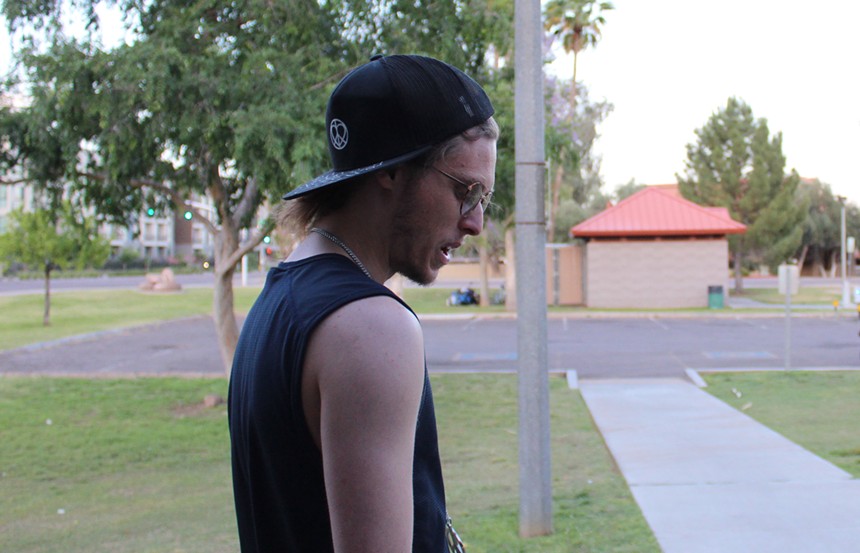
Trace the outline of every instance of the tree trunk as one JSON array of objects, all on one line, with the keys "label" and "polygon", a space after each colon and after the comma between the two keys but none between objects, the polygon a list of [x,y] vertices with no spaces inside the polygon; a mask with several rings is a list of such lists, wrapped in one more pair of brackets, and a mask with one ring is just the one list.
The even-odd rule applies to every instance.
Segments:
[{"label": "tree trunk", "polygon": [[50,326],[50,274],[52,267],[51,261],[46,261],[44,269],[45,271],[45,288],[44,303],[43,326]]},{"label": "tree trunk", "polygon": [[799,274],[803,274],[803,269],[807,255],[809,250],[809,245],[807,244],[802,247],[801,253],[797,262]]},{"label": "tree trunk", "polygon": [[743,291],[743,277],[742,273],[743,255],[743,244],[742,239],[740,239],[734,255],[734,275],[735,281],[734,288],[736,293],[739,293]]},{"label": "tree trunk", "polygon": [[233,359],[238,341],[239,331],[234,310],[233,278],[234,270],[230,270],[223,273],[217,273],[214,285],[213,312],[222,360],[225,371],[228,377],[231,371]]},{"label": "tree trunk", "polygon": [[822,253],[820,248],[816,247],[813,250],[813,269],[812,267],[813,276],[818,275],[822,277],[825,276],[822,258]]},{"label": "tree trunk", "polygon": [[564,175],[563,160],[559,158],[558,166],[552,183],[551,198],[551,203],[549,213],[549,218],[546,231],[547,235],[547,241],[551,242],[555,242],[555,222],[560,200],[560,191]]},{"label": "tree trunk", "polygon": [[222,266],[238,248],[238,232],[225,223],[222,224],[219,234],[216,238],[215,259],[215,278],[213,294],[213,316],[223,364],[226,373],[229,377],[239,335],[239,331],[234,310],[233,276],[235,272],[235,266],[226,267]]},{"label": "tree trunk", "polygon": [[489,254],[485,240],[481,240],[478,250],[479,254],[480,289],[479,296],[479,305],[482,307],[486,307],[490,305],[489,278]]}]

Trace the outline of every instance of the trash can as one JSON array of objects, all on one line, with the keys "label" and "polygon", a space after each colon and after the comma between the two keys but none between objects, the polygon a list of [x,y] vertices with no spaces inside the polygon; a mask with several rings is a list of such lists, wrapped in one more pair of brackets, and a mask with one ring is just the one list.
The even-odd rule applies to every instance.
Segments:
[{"label": "trash can", "polygon": [[723,287],[718,285],[716,286],[708,286],[708,307],[711,309],[722,309],[724,305]]}]

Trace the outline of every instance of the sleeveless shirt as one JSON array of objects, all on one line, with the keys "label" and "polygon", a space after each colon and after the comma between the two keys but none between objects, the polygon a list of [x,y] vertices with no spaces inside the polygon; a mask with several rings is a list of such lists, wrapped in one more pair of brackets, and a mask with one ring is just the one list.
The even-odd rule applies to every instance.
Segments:
[{"label": "sleeveless shirt", "polygon": [[[228,403],[234,494],[241,548],[242,552],[274,552],[321,553],[333,551],[330,522],[326,498],[321,454],[308,430],[301,399],[302,366],[309,338],[319,323],[342,306],[363,298],[385,295],[411,309],[387,288],[364,275],[353,262],[339,254],[323,254],[294,262],[282,263],[268,273],[264,288],[246,318],[240,336],[231,373]],[[445,534],[446,508],[432,393],[425,363],[423,391],[417,420],[413,468],[414,527],[412,551],[418,553],[443,553],[446,549]]]}]

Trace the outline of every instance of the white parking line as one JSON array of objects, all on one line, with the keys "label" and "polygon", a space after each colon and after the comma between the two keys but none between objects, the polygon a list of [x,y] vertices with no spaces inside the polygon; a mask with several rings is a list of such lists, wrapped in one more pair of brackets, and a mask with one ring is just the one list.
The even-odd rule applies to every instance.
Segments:
[{"label": "white parking line", "polygon": [[656,319],[655,317],[651,316],[650,315],[649,320],[660,327],[665,330],[669,330],[669,327]]}]

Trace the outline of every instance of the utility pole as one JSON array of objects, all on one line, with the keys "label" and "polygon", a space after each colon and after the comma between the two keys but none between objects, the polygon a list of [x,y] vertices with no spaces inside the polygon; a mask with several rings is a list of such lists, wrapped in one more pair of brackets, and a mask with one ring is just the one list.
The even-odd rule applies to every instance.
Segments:
[{"label": "utility pole", "polygon": [[515,0],[515,158],[516,210],[515,214],[516,246],[518,345],[520,514],[520,535],[524,537],[552,534],[552,506],[549,403],[547,359],[546,253],[544,118],[541,9],[540,0]]}]

